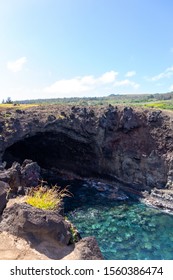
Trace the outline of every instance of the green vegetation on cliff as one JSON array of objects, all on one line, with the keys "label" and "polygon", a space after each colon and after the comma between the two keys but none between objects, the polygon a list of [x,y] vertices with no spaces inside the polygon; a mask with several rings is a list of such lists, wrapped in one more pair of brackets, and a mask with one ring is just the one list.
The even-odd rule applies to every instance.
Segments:
[{"label": "green vegetation on cliff", "polygon": [[[87,107],[88,106],[103,106],[111,104],[115,106],[117,105],[134,106],[140,106],[154,108],[173,110],[173,92],[169,92],[171,93],[167,93],[159,94],[160,93],[152,94],[141,94],[137,95],[125,94],[111,94],[107,96],[101,97],[91,97],[77,98],[79,97],[63,98],[41,99],[34,100],[14,101],[13,103],[18,106],[23,108],[23,106],[27,106],[36,105],[48,105],[55,104],[60,105],[83,106]],[[9,104],[1,104],[0,106],[9,106]],[[12,104],[10,104],[10,106],[15,106]]]},{"label": "green vegetation on cliff", "polygon": [[58,209],[61,205],[63,198],[69,196],[67,197],[71,196],[71,194],[68,190],[67,188],[61,189],[60,187],[56,186],[52,187],[51,189],[47,187],[42,186],[42,184],[39,186],[31,189],[30,192],[26,198],[26,202],[31,205],[37,208],[39,208],[45,210],[54,210]]},{"label": "green vegetation on cliff", "polygon": [[119,105],[141,107],[155,108],[162,109],[173,110],[173,92],[166,93],[160,94],[159,93],[153,94],[141,94],[137,95],[125,94],[111,94],[107,96],[101,97],[88,97],[78,98],[79,97],[64,98],[39,99],[32,100],[16,101],[8,103],[3,101],[0,105],[0,109],[10,109],[8,108],[23,109],[23,110],[33,106],[46,105],[52,105],[56,104],[58,105],[85,106],[83,107],[92,106],[106,106],[110,104],[114,106]]}]

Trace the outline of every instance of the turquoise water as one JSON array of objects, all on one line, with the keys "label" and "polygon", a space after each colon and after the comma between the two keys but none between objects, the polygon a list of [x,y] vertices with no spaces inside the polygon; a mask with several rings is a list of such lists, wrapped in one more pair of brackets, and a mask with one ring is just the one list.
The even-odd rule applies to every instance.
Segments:
[{"label": "turquoise water", "polygon": [[78,229],[82,237],[89,236],[95,236],[98,242],[100,248],[105,259],[129,260],[148,259],[159,260],[164,259],[168,260],[173,259],[173,216],[163,213],[156,209],[148,207],[141,203],[132,200],[118,201],[108,200],[103,194],[97,192],[91,188],[81,188],[80,191],[75,192],[73,199],[68,200],[66,207],[67,216],[74,224]]}]

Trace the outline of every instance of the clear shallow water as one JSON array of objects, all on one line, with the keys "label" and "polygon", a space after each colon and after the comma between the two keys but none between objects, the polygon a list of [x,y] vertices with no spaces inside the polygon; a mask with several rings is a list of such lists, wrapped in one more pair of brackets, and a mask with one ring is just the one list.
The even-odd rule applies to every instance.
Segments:
[{"label": "clear shallow water", "polygon": [[146,206],[144,204],[129,200],[122,202],[107,200],[103,194],[89,188],[81,188],[80,191],[74,192],[74,198],[67,201],[66,206],[66,210],[68,218],[78,229],[82,237],[89,236],[95,236],[98,242],[100,248],[105,259],[135,260],[136,259],[173,259],[173,217],[157,210]]}]

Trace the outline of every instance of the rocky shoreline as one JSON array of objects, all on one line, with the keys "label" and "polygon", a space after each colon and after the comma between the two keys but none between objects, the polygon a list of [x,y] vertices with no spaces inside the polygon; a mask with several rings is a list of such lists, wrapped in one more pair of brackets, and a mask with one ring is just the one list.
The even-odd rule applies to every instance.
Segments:
[{"label": "rocky shoreline", "polygon": [[[0,259],[52,259],[103,259],[103,257],[97,243],[96,239],[93,237],[81,238],[78,232],[70,222],[71,221],[65,220],[63,208],[60,207],[59,209],[55,211],[41,210],[30,205],[25,202],[25,195],[33,185],[37,186],[40,176],[40,168],[36,163],[26,160],[22,166],[15,162],[11,168],[0,172],[1,178],[7,182],[0,181],[0,240],[5,241],[6,247],[0,245]],[[13,244],[11,249],[9,244]],[[31,179],[38,178],[35,181]],[[25,247],[28,249],[26,253]],[[23,183],[21,188],[21,182]]]},{"label": "rocky shoreline", "polygon": [[6,168],[10,167],[14,161],[19,162],[21,165],[25,159],[31,159],[43,168],[49,170],[53,168],[72,172],[82,177],[96,177],[101,178],[107,176],[111,176],[136,189],[146,189],[171,187],[172,182],[173,158],[173,149],[172,145],[173,133],[173,129],[172,125],[173,117],[172,113],[155,110],[133,109],[129,107],[115,107],[111,106],[105,107],[83,107],[57,106],[54,105],[50,106],[39,106],[25,110],[5,109],[0,112],[0,157],[1,167],[6,161]]},{"label": "rocky shoreline", "polygon": [[[76,178],[86,179],[86,186],[91,183],[91,177],[96,182],[92,185],[98,192],[102,192],[111,199],[124,200],[130,197],[135,197],[145,203],[153,206],[172,214],[173,210],[173,116],[172,112],[163,112],[156,110],[133,109],[129,107],[114,107],[110,105],[107,107],[91,108],[63,106],[39,106],[25,110],[13,109],[1,109],[0,114],[0,227],[1,235],[5,233],[27,241],[30,247],[34,247],[41,251],[42,257],[60,259],[68,257],[80,259],[104,259],[93,236],[82,240],[79,236],[78,243],[68,244],[72,237],[69,225],[61,213],[53,213],[43,212],[24,203],[9,204],[16,197],[24,196],[30,187],[38,186],[40,179],[54,181],[59,176],[72,180]],[[67,255],[60,258],[60,247]],[[57,246],[57,251],[52,250]]]}]

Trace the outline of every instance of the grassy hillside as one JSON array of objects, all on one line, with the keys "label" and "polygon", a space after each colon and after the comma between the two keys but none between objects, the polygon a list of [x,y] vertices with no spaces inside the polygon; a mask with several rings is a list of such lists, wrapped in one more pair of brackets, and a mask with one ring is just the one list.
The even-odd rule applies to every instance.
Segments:
[{"label": "grassy hillside", "polygon": [[131,95],[127,95],[111,94],[107,96],[103,97],[99,97],[79,98],[76,97],[72,98],[65,98],[45,99],[29,100],[21,101],[17,101],[11,102],[14,104],[0,104],[0,110],[2,109],[11,108],[15,106],[16,109],[20,108],[21,109],[25,109],[32,106],[57,104],[62,105],[88,106],[103,106],[111,104],[115,106],[117,105],[132,106],[139,106],[151,108],[165,109],[169,110],[173,110],[173,92],[169,92],[171,93],[159,94],[149,94]]}]

